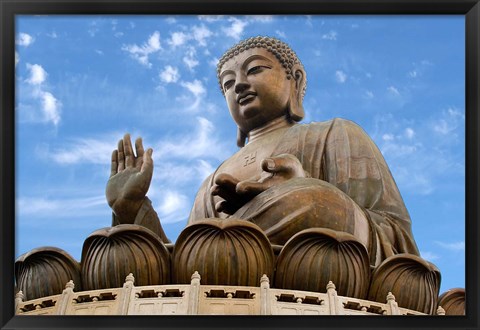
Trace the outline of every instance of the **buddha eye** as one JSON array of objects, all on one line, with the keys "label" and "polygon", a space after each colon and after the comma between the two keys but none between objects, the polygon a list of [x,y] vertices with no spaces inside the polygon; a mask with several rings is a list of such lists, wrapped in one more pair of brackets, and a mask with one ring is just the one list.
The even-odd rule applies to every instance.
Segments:
[{"label": "buddha eye", "polygon": [[251,74],[255,74],[261,72],[262,70],[266,68],[269,69],[270,67],[263,65],[257,65],[259,66],[255,66],[249,69],[248,68],[247,75]]},{"label": "buddha eye", "polygon": [[223,84],[224,90],[225,91],[227,91],[232,85],[233,87],[234,81],[233,79],[232,79],[227,81]]}]

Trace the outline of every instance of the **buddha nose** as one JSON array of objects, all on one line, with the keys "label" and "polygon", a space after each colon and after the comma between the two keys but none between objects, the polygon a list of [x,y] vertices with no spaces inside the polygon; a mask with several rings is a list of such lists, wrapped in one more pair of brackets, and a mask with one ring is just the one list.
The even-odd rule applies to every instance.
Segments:
[{"label": "buddha nose", "polygon": [[235,84],[235,93],[240,93],[244,91],[250,87],[250,85],[245,75],[242,74],[237,77]]}]

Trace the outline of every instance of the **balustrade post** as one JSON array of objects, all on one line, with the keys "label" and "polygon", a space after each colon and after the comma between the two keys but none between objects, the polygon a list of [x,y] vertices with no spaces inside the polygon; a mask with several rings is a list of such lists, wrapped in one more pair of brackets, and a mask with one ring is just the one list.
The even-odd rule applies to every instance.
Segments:
[{"label": "balustrade post", "polygon": [[57,302],[58,306],[56,310],[56,315],[65,315],[69,304],[72,303],[72,299],[74,292],[73,290],[75,286],[73,280],[70,280],[66,285],[58,301]]},{"label": "balustrade post", "polygon": [[199,271],[195,271],[192,275],[191,277],[190,294],[188,304],[187,314],[190,315],[194,315],[198,314],[199,297],[200,289],[200,283],[201,277],[198,272]]},{"label": "balustrade post", "polygon": [[261,303],[260,311],[260,315],[271,315],[271,310],[270,301],[269,290],[270,288],[269,283],[269,279],[265,274],[261,277],[260,282],[260,305]]},{"label": "balustrade post", "polygon": [[339,302],[337,294],[336,287],[332,281],[329,281],[329,282],[326,287],[327,291],[328,301],[329,305],[329,309],[330,315],[341,315],[344,313],[340,310],[339,303]]},{"label": "balustrade post", "polygon": [[398,304],[394,295],[390,292],[389,292],[387,296],[387,304],[389,307],[390,311],[389,315],[401,315],[400,308],[399,310]]},{"label": "balustrade post", "polygon": [[23,292],[20,290],[15,296],[15,314],[18,314],[20,310],[20,307],[23,302],[24,296]]},{"label": "balustrade post", "polygon": [[129,273],[129,275],[127,275],[120,294],[118,308],[117,315],[127,315],[128,313],[130,303],[131,299],[132,291],[134,287],[134,277],[132,273]]}]

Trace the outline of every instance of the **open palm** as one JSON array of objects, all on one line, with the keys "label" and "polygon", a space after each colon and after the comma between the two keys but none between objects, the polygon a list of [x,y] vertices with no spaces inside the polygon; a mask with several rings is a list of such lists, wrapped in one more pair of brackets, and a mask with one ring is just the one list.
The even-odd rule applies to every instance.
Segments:
[{"label": "open palm", "polygon": [[129,134],[125,134],[124,138],[119,141],[117,149],[112,152],[111,167],[111,172],[106,189],[106,196],[108,203],[117,217],[123,223],[133,223],[134,219],[144,200],[147,192],[149,188],[153,173],[152,149],[148,149],[145,153],[140,137],[135,142],[136,155],[134,154]]}]

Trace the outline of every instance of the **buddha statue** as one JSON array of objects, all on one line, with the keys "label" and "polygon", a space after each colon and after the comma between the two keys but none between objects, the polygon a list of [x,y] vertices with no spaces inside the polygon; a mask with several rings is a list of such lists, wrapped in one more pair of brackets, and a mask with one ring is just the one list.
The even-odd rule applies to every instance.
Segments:
[{"label": "buddha statue", "polygon": [[[411,220],[398,188],[381,152],[364,130],[352,121],[337,118],[322,122],[300,123],[304,116],[303,102],[307,82],[305,69],[294,51],[282,41],[268,37],[255,37],[241,41],[226,52],[219,61],[217,68],[218,81],[230,113],[237,126],[237,144],[240,149],[206,178],[198,191],[186,227],[176,241],[170,257],[163,248],[160,264],[171,263],[171,277],[152,276],[148,278],[163,278],[162,283],[188,283],[192,273],[197,270],[202,276],[202,284],[257,285],[263,273],[273,278],[273,287],[310,291],[324,291],[328,281],[334,281],[340,295],[383,302],[390,291],[395,295],[400,306],[433,314],[437,307],[440,273],[435,266],[421,258],[411,230]],[[128,239],[141,236],[143,241],[152,242],[151,231],[162,245],[170,243],[147,194],[153,174],[152,148],[144,149],[142,139],[138,137],[133,147],[130,136],[126,134],[112,153],[111,174],[106,187],[106,198],[113,212],[112,227],[121,226],[119,234],[128,233]],[[91,250],[105,245],[107,234],[103,234],[101,244],[89,237],[82,256],[107,256]],[[82,264],[104,264],[103,261],[82,260]],[[81,274],[94,284],[96,276]],[[114,260],[105,260],[107,264],[119,264]],[[159,271],[166,271],[163,265]]]}]

